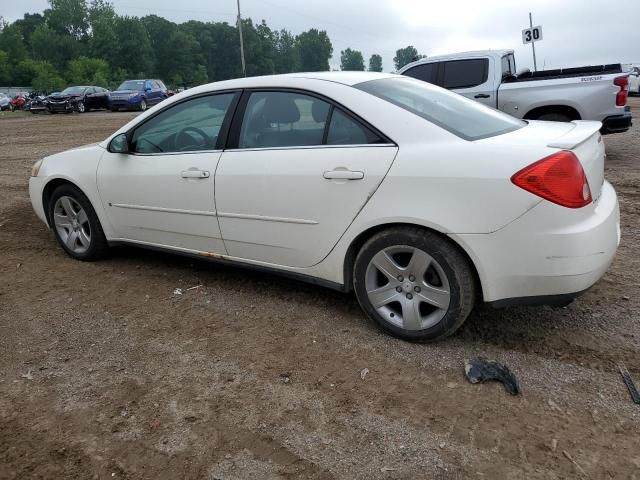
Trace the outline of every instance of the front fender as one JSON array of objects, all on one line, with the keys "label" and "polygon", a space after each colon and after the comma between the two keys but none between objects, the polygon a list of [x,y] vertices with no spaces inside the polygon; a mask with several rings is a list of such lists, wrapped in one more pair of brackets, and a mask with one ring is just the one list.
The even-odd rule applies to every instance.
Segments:
[{"label": "front fender", "polygon": [[105,150],[96,144],[87,146],[46,157],[41,167],[38,178],[45,179],[38,182],[41,187],[40,197],[45,213],[48,208],[44,203],[44,194],[48,186],[55,181],[64,181],[72,184],[82,191],[91,203],[100,221],[107,239],[113,236],[113,229],[104,211],[97,186],[96,174],[99,161]]}]

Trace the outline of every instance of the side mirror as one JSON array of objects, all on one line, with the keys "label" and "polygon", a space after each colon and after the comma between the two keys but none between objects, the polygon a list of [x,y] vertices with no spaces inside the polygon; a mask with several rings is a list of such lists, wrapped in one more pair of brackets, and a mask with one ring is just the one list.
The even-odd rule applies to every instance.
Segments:
[{"label": "side mirror", "polygon": [[124,154],[129,153],[129,147],[126,133],[121,133],[112,139],[108,147],[108,151],[112,153],[119,153]]},{"label": "side mirror", "polygon": [[150,87],[145,87],[145,91],[147,92],[149,92],[153,89]]}]

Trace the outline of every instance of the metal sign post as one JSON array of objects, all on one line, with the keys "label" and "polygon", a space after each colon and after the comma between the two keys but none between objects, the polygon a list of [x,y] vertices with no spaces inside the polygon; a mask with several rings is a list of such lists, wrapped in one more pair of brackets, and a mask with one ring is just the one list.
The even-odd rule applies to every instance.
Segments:
[{"label": "metal sign post", "polygon": [[241,20],[240,7],[240,0],[237,0],[238,15],[237,20],[237,24],[239,33],[240,47],[241,58],[242,70],[243,76],[246,77],[246,69],[244,52],[243,39]]},{"label": "metal sign post", "polygon": [[[534,69],[537,73],[537,65],[535,49],[535,40],[532,38],[531,44],[533,53]],[[533,32],[533,27],[532,16],[531,12],[529,12],[530,28]]]},{"label": "metal sign post", "polygon": [[529,12],[530,27],[522,31],[523,44],[531,43],[533,54],[534,67],[534,71],[537,71],[537,64],[535,48],[535,42],[542,40],[542,26],[533,26],[532,18],[532,14]]}]

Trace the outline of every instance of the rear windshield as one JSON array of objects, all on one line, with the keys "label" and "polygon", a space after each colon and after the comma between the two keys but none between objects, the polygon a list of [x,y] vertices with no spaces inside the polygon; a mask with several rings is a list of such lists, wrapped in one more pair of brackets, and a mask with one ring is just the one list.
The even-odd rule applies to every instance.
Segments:
[{"label": "rear windshield", "polygon": [[425,82],[406,77],[395,77],[369,81],[354,85],[354,87],[387,101],[419,116],[464,139],[472,141],[506,133],[523,127],[527,123],[457,94]]},{"label": "rear windshield", "polygon": [[143,90],[144,85],[144,81],[142,80],[129,80],[131,81],[126,81],[121,84],[118,88],[118,90],[132,90],[139,91]]}]

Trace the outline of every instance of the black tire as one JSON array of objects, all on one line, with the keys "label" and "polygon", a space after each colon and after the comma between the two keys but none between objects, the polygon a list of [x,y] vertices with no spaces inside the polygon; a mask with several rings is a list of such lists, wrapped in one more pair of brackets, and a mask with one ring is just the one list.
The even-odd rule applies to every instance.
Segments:
[{"label": "black tire", "polygon": [[[88,198],[77,188],[70,184],[65,184],[56,188],[51,196],[49,203],[47,207],[51,226],[55,236],[58,242],[66,253],[72,258],[83,261],[92,261],[97,260],[105,256],[108,250],[108,245],[104,233],[97,215]],[[89,246],[84,253],[75,252],[68,247],[62,239],[54,222],[54,208],[59,198],[66,197],[70,197],[78,203],[86,213],[90,230],[90,241]]]},{"label": "black tire", "polygon": [[84,113],[88,111],[88,108],[86,108],[86,104],[82,100],[76,103],[76,111],[79,113]]},{"label": "black tire", "polygon": [[147,103],[145,99],[141,99],[138,109],[143,112],[146,111],[147,107]]},{"label": "black tire", "polygon": [[[475,303],[476,293],[475,279],[472,267],[466,257],[450,241],[438,234],[418,227],[394,227],[376,234],[365,243],[356,257],[353,278],[354,289],[359,302],[368,317],[377,322],[383,330],[394,336],[411,341],[425,341],[441,339],[451,335],[462,325],[470,313]],[[393,323],[381,315],[372,304],[367,293],[366,282],[367,270],[374,256],[385,249],[397,246],[405,246],[421,250],[438,263],[448,282],[450,299],[445,315],[434,325],[424,329],[406,329]],[[403,291],[400,295],[405,295]]]},{"label": "black tire", "polygon": [[569,122],[574,120],[565,114],[556,112],[549,112],[540,115],[535,118],[535,120],[547,121],[564,122]]}]

